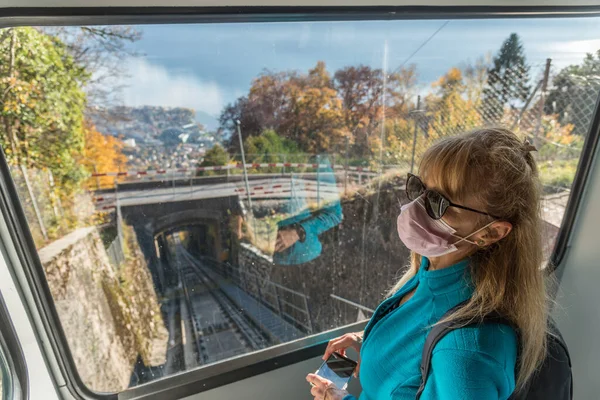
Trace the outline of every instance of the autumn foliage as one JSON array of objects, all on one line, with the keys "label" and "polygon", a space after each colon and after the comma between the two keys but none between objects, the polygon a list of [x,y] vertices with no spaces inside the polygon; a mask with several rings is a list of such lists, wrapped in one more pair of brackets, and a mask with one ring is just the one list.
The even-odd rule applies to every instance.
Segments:
[{"label": "autumn foliage", "polygon": [[[127,158],[122,152],[124,145],[122,141],[115,137],[98,132],[94,126],[87,121],[84,126],[85,147],[82,156],[81,164],[92,174],[96,171],[100,172],[111,171],[117,171],[126,169]],[[92,177],[86,183],[89,188],[103,187],[109,187],[113,186],[115,178],[103,176],[96,178]]]}]

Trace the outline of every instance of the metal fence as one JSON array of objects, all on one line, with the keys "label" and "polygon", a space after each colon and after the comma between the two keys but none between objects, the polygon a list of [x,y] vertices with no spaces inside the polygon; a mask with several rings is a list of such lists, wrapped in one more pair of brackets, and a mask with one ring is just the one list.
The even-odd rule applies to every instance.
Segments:
[{"label": "metal fence", "polygon": [[234,267],[227,263],[222,263],[208,257],[200,257],[208,266],[216,272],[232,281],[235,285],[239,287],[276,313],[283,319],[299,327],[310,335],[313,331],[313,326],[308,303],[309,297],[304,294],[285,287],[270,280],[240,269],[239,267]]},{"label": "metal fence", "polygon": [[50,241],[57,239],[77,228],[88,225],[95,212],[95,208],[91,196],[84,192],[75,192],[68,195],[59,187],[50,171],[20,166],[11,165],[9,168],[31,232],[37,247],[42,247]]},{"label": "metal fence", "polygon": [[[415,169],[424,151],[436,140],[442,137],[456,135],[472,129],[484,126],[503,126],[511,129],[535,145],[538,150],[534,155],[542,172],[542,182],[546,188],[554,187],[557,191],[569,189],[583,145],[584,140],[590,127],[600,89],[600,80],[571,75],[554,67],[550,59],[544,63],[531,66],[527,71],[518,69],[503,71],[502,76],[488,75],[485,81],[481,82],[479,93],[475,96],[467,94],[464,86],[456,90],[457,95],[452,102],[445,102],[442,93],[431,96],[418,97],[415,108],[396,117],[407,122],[403,131],[396,134],[401,145],[390,149],[396,160],[385,159],[380,162],[388,164],[394,161],[406,170]],[[499,88],[492,87],[485,82],[504,82]],[[524,81],[530,85],[529,91],[520,91]],[[382,145],[393,146],[392,139]],[[455,85],[464,85],[460,81]]]}]

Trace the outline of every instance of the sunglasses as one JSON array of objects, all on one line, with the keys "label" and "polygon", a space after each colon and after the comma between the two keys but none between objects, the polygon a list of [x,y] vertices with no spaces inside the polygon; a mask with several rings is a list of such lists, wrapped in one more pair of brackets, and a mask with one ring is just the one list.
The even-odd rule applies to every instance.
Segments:
[{"label": "sunglasses", "polygon": [[500,218],[491,214],[468,207],[453,203],[437,191],[427,189],[423,182],[415,175],[408,173],[406,184],[406,194],[409,200],[413,201],[424,195],[424,202],[427,213],[431,218],[437,220],[442,218],[449,206],[450,207],[454,207],[489,216],[496,219],[500,219]]}]

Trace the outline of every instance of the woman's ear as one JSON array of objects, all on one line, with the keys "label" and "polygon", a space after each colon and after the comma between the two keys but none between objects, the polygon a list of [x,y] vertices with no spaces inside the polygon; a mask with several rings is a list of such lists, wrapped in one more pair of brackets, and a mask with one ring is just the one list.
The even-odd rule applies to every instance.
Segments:
[{"label": "woman's ear", "polygon": [[496,221],[483,231],[481,236],[476,241],[480,247],[485,247],[497,242],[507,236],[511,232],[513,227],[511,223],[507,221]]}]

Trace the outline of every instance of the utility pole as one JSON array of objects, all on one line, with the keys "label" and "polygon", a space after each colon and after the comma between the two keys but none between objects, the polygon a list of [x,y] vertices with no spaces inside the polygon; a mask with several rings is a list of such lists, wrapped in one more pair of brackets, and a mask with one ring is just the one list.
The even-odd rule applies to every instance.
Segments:
[{"label": "utility pole", "polygon": [[551,64],[551,60],[549,57],[546,61],[545,69],[541,87],[541,95],[538,107],[539,107],[538,114],[538,120],[534,134],[534,141],[533,145],[537,148],[539,147],[539,139],[538,139],[540,131],[541,131],[543,114],[548,83]]},{"label": "utility pole", "polygon": [[235,121],[237,130],[240,146],[242,160],[243,170],[244,177],[246,190],[248,203],[251,215],[253,211],[249,185],[246,165],[244,149],[242,136],[241,131],[241,122],[238,120]]}]

